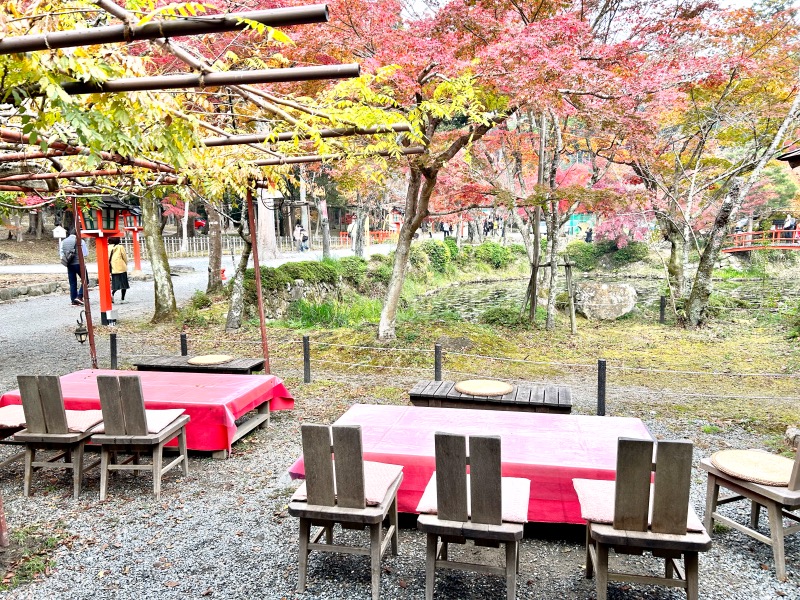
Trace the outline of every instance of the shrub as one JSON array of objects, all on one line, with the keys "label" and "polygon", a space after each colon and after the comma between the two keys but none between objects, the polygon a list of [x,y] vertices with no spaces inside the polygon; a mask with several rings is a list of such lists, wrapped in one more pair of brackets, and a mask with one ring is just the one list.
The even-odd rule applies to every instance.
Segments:
[{"label": "shrub", "polygon": [[391,279],[392,274],[393,270],[392,266],[388,264],[381,264],[375,269],[370,271],[370,275],[373,279],[382,284],[387,285]]},{"label": "shrub", "polygon": [[514,243],[516,244],[511,244],[509,248],[513,256],[514,255],[527,256],[527,251],[524,245]]},{"label": "shrub", "polygon": [[351,285],[356,288],[360,288],[366,280],[367,270],[367,262],[362,258],[353,256],[344,257],[338,261],[338,269],[342,279]]},{"label": "shrub", "polygon": [[190,303],[191,308],[197,310],[205,308],[212,306],[212,301],[204,291],[198,290],[194,292],[191,298]]},{"label": "shrub", "polygon": [[508,266],[511,260],[511,253],[509,249],[495,242],[489,241],[485,241],[475,248],[475,258],[492,266],[493,268],[498,269]]},{"label": "shrub", "polygon": [[634,241],[629,243],[623,248],[617,249],[612,255],[612,260],[615,265],[621,266],[641,261],[647,258],[649,254],[649,249],[646,243]]},{"label": "shrub", "polygon": [[599,256],[601,255],[599,245],[597,245],[579,240],[576,240],[569,243],[566,247],[563,253],[570,261],[574,263],[576,268],[582,271],[591,271],[597,268]]},{"label": "shrub", "polygon": [[428,257],[431,268],[438,273],[445,273],[450,262],[451,254],[449,249],[446,243],[436,240],[427,240],[418,245]]},{"label": "shrub", "polygon": [[417,269],[427,269],[430,263],[430,259],[421,244],[412,244],[409,250],[409,263],[412,268]]},{"label": "shrub", "polygon": [[524,316],[520,318],[520,311],[519,307],[508,305],[504,305],[490,308],[483,312],[479,318],[480,322],[494,326],[509,327],[513,327],[528,326],[528,321]]},{"label": "shrub", "polygon": [[445,244],[449,250],[451,259],[455,259],[459,254],[459,250],[457,242],[453,237],[448,237],[443,240]]}]

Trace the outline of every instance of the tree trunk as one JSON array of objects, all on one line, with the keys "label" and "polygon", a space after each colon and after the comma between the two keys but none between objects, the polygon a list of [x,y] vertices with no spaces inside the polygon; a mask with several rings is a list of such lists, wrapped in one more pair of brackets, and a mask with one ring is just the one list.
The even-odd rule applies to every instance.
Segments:
[{"label": "tree trunk", "polygon": [[222,241],[220,215],[211,203],[207,201],[206,206],[208,232],[209,254],[208,277],[206,292],[208,294],[219,293],[223,287],[221,276],[222,252]]},{"label": "tree trunk", "polygon": [[555,329],[556,300],[557,292],[556,288],[558,277],[558,238],[559,222],[558,207],[556,202],[552,202],[547,221],[547,240],[550,270],[549,275],[549,283],[546,324],[546,330],[551,331]]},{"label": "tree trunk", "polygon": [[712,273],[725,237],[736,200],[739,196],[741,186],[740,182],[734,181],[717,214],[705,248],[700,259],[689,299],[686,306],[686,320],[688,325],[695,327],[701,326],[706,321],[706,310],[712,287]]},{"label": "tree trunk", "polygon": [[226,332],[237,330],[241,327],[244,311],[244,275],[247,268],[252,248],[251,245],[252,236],[248,236],[243,233],[244,229],[244,225],[247,221],[246,205],[243,204],[241,218],[239,225],[239,235],[244,241],[244,247],[233,280],[228,314],[226,321]]},{"label": "tree trunk", "polygon": [[355,223],[353,227],[353,249],[356,256],[363,258],[364,254],[365,236],[364,232],[366,219],[366,208],[359,203],[356,214]]},{"label": "tree trunk", "polygon": [[396,315],[403,286],[407,267],[411,243],[416,232],[424,219],[428,214],[429,201],[436,182],[437,171],[427,175],[423,185],[423,177],[422,172],[418,166],[412,163],[409,175],[409,183],[406,199],[406,208],[403,223],[400,230],[394,259],[393,270],[387,291],[386,299],[381,314],[378,330],[378,339],[382,341],[396,339]]},{"label": "tree trunk", "polygon": [[21,224],[22,220],[21,219],[21,215],[19,211],[14,211],[14,219],[16,235],[17,242],[22,242],[24,239],[24,234],[23,229]]},{"label": "tree trunk", "polygon": [[152,323],[167,322],[173,319],[177,313],[177,309],[170,274],[170,269],[162,236],[158,199],[146,194],[141,200],[142,216],[144,231],[144,238],[154,278],[154,294],[155,306]]},{"label": "tree trunk", "polygon": [[326,198],[323,197],[316,200],[316,205],[319,217],[318,223],[321,227],[322,231],[322,240],[323,258],[326,259],[331,258],[331,244],[329,220],[328,213],[327,202]]},{"label": "tree trunk", "polygon": [[183,215],[179,229],[181,240],[180,252],[184,253],[188,251],[188,233],[187,233],[189,217],[190,206],[188,201],[184,201],[184,210]]},{"label": "tree trunk", "polygon": [[672,223],[671,219],[659,218],[658,221],[667,238],[670,243],[670,254],[667,266],[669,284],[671,292],[675,299],[682,298],[685,292],[685,267],[684,256],[686,256],[686,246],[688,241],[683,235],[682,231]]}]

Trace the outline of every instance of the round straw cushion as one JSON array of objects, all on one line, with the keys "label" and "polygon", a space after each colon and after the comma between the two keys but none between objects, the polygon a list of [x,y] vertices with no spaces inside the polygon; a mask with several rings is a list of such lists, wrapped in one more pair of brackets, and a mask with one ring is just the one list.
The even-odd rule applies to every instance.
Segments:
[{"label": "round straw cushion", "polygon": [[725,473],[743,480],[766,485],[783,487],[788,485],[792,470],[794,461],[785,457],[758,450],[743,450],[733,449],[716,452],[712,455],[711,462],[716,468]]},{"label": "round straw cushion", "polygon": [[193,365],[214,365],[226,363],[233,360],[233,356],[220,354],[215,354],[211,355],[203,355],[190,358],[187,362]]},{"label": "round straw cushion", "polygon": [[493,380],[465,380],[456,383],[454,387],[459,392],[463,394],[479,396],[500,396],[505,395],[513,391],[513,386],[505,382]]}]

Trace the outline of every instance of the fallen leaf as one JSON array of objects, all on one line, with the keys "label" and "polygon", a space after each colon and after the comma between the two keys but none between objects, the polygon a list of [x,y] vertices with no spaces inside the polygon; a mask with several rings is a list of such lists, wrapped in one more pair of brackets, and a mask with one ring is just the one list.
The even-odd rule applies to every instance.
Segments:
[{"label": "fallen leaf", "polygon": [[408,586],[407,582],[405,580],[401,579],[398,581],[398,585],[403,589],[406,589]]},{"label": "fallen leaf", "polygon": [[164,584],[167,587],[171,588],[175,587],[179,585],[179,583],[175,581],[169,581]]}]

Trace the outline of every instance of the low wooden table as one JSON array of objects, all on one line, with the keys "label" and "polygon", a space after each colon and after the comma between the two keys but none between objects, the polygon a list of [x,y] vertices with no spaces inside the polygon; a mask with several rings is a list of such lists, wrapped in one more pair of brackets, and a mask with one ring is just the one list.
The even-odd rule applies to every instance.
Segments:
[{"label": "low wooden table", "polygon": [[463,394],[454,389],[455,381],[432,381],[428,380],[417,383],[409,393],[411,402],[414,406],[495,410],[505,410],[567,414],[571,413],[571,391],[569,387],[552,385],[541,386],[537,385],[517,385],[508,395],[491,397]]},{"label": "low wooden table", "polygon": [[200,373],[233,374],[252,374],[264,369],[264,359],[246,358],[237,358],[221,364],[209,365],[199,365],[189,364],[188,360],[193,356],[159,356],[138,361],[133,363],[139,371],[189,372]]}]

